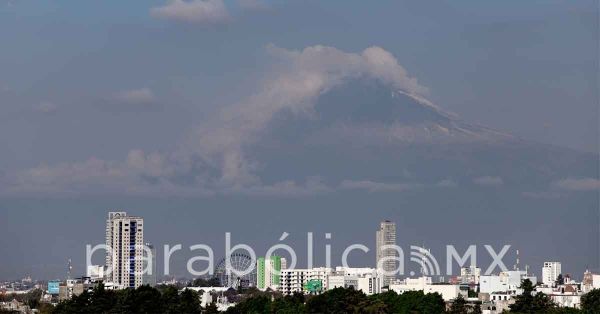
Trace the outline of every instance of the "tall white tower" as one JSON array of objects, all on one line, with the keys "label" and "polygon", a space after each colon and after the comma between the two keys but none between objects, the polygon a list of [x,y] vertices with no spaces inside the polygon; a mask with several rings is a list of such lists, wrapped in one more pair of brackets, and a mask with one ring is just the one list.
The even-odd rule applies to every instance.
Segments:
[{"label": "tall white tower", "polygon": [[550,286],[554,286],[555,282],[557,279],[558,275],[562,273],[561,267],[561,263],[559,262],[544,262],[544,264],[542,270],[542,281],[545,285]]},{"label": "tall white tower", "polygon": [[[388,220],[380,222],[380,227],[376,234],[376,267],[388,273],[391,273],[395,271],[397,267],[397,261],[391,258],[397,257],[398,255],[396,250],[388,247],[383,247],[386,245],[396,245],[396,227],[395,223]],[[389,275],[383,275],[382,285],[387,287],[396,276],[387,274]],[[386,257],[386,260],[381,260]]]},{"label": "tall white tower", "polygon": [[143,256],[144,252],[143,231],[143,218],[134,216],[128,216],[126,212],[109,212],[106,227],[106,244],[111,250],[107,250],[106,261],[106,280],[124,288],[137,288],[143,284]]}]

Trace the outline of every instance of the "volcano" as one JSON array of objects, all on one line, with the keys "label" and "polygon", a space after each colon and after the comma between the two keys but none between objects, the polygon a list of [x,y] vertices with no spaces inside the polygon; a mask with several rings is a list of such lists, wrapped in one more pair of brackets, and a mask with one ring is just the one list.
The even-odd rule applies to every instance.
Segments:
[{"label": "volcano", "polygon": [[597,155],[525,140],[511,134],[464,121],[457,115],[446,111],[422,97],[399,90],[394,90],[375,81],[355,80],[332,88],[319,96],[312,111],[299,113],[281,112],[273,119],[259,142],[248,149],[253,159],[259,161],[260,177],[275,180],[303,177],[309,175],[326,177],[330,180],[358,179],[384,181],[412,181],[433,183],[448,178],[458,182],[472,182],[473,178],[482,176],[501,177],[505,184],[526,190],[548,188],[549,182],[567,177],[587,176],[598,172]]}]

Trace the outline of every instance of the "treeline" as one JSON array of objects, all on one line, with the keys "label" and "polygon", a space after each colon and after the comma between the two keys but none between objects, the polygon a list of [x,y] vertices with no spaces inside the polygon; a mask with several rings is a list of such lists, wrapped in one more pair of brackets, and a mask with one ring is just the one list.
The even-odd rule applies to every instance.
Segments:
[{"label": "treeline", "polygon": [[374,295],[367,296],[361,291],[357,291],[353,289],[335,288],[318,295],[308,296],[299,293],[289,296],[277,298],[270,297],[266,294],[252,296],[240,302],[234,307],[228,309],[226,313],[230,314],[245,313],[274,313],[281,314],[304,313],[423,313],[431,314],[446,313],[444,301],[440,294],[425,294],[421,291],[411,291],[399,295],[392,291]]},{"label": "treeline", "polygon": [[[304,313],[371,313],[384,314],[388,313],[413,314],[475,314],[482,313],[481,304],[469,304],[461,297],[454,300],[448,309],[440,294],[425,294],[421,291],[414,291],[398,294],[392,291],[368,296],[362,292],[353,289],[335,288],[318,295],[305,295],[298,293],[288,296],[284,296],[277,292],[269,291],[264,292],[252,287],[244,291],[231,290],[224,293],[229,300],[238,303],[225,312],[230,314],[245,313],[264,313],[281,314]],[[216,305],[212,303],[205,308],[201,307],[199,294],[192,290],[179,291],[175,286],[162,286],[155,288],[147,286],[117,291],[106,290],[101,283],[91,292],[85,292],[67,301],[63,301],[55,307],[44,307],[39,310],[40,314],[55,313],[187,313],[193,314],[198,313],[210,314],[218,313]],[[510,306],[510,313],[590,314],[600,314],[600,290],[594,290],[582,296],[582,309],[562,308],[553,303],[549,297],[540,293],[534,295],[532,283],[525,280],[522,286],[524,293],[515,298],[515,303]]]},{"label": "treeline", "polygon": [[581,309],[577,309],[568,307],[560,307],[552,301],[550,297],[542,293],[533,293],[534,287],[532,283],[529,279],[524,279],[520,288],[523,289],[523,293],[515,298],[515,302],[509,306],[510,308],[510,313],[524,313],[522,314],[535,313],[562,314],[600,314],[600,290],[595,289],[582,296],[581,301]]},{"label": "treeline", "polygon": [[[457,314],[478,314],[483,312],[480,301],[470,305],[461,295],[451,303],[448,309],[440,294],[425,294],[421,291],[411,291],[400,294],[390,291],[369,296],[353,289],[336,288],[314,296],[305,296],[301,294],[276,298],[265,293],[258,293],[240,301],[236,306],[228,309],[226,313],[234,314],[249,313],[345,313],[370,313],[385,314],[389,313],[410,314],[436,314],[440,313]],[[521,295],[517,296],[508,313],[531,314],[600,314],[600,290],[596,289],[582,296],[581,309],[565,307],[560,307],[551,300],[549,296],[542,293],[533,294],[533,286],[529,280],[525,280],[521,287],[524,291]]]},{"label": "treeline", "polygon": [[91,292],[84,291],[82,294],[74,297],[70,300],[59,303],[50,313],[55,314],[88,313],[170,313],[174,314],[187,313],[193,314],[208,313],[217,313],[216,308],[214,304],[205,309],[201,308],[199,294],[192,290],[185,290],[180,293],[175,287],[167,286],[158,289],[148,286],[142,286],[136,289],[114,290],[106,290],[101,283]]}]

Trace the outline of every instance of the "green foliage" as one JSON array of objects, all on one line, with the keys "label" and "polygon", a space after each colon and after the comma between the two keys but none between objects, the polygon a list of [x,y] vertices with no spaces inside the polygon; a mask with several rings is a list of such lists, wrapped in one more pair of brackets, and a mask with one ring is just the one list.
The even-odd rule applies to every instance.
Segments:
[{"label": "green foliage", "polygon": [[305,313],[306,311],[304,303],[305,299],[304,294],[295,292],[293,295],[276,298],[271,305],[271,313],[284,314]]},{"label": "green foliage", "polygon": [[388,291],[388,292],[372,296],[375,298],[382,298],[382,301],[388,306],[387,313],[398,313],[402,314],[415,313],[445,313],[445,304],[441,296],[437,293],[429,294],[424,294],[423,291],[408,291],[399,295],[392,291]]},{"label": "green foliage", "polygon": [[468,297],[470,298],[474,298],[478,297],[478,293],[474,290],[470,289],[468,291]]},{"label": "green foliage", "polygon": [[257,295],[259,296],[254,296],[246,299],[240,302],[235,306],[228,309],[225,313],[232,314],[238,314],[248,313],[257,314],[268,313],[270,310],[270,304],[271,302],[269,297],[265,295]]},{"label": "green foliage", "polygon": [[216,314],[220,313],[217,306],[215,302],[214,302],[207,305],[202,312],[204,314]]},{"label": "green foliage", "polygon": [[468,307],[464,298],[459,294],[457,298],[455,299],[454,300],[448,313],[451,314],[467,314],[468,312]]},{"label": "green foliage", "polygon": [[482,314],[481,304],[479,303],[477,303],[473,308],[472,312],[470,313],[473,314]]},{"label": "green foliage", "polygon": [[43,292],[41,289],[35,289],[26,293],[23,302],[27,305],[32,309],[37,309],[40,304],[40,302]]},{"label": "green foliage", "polygon": [[307,301],[306,308],[308,313],[362,313],[361,309],[369,306],[371,302],[363,292],[352,289],[334,288],[323,293],[312,297]]},{"label": "green foliage", "polygon": [[569,307],[556,307],[556,308],[551,310],[548,314],[579,314],[583,313],[581,310]]},{"label": "green foliage", "polygon": [[197,287],[217,287],[221,286],[220,281],[217,277],[215,277],[208,279],[198,278],[194,279],[191,283],[190,286]]},{"label": "green foliage", "polygon": [[523,289],[523,293],[515,298],[515,303],[509,306],[511,311],[511,312],[522,313],[551,313],[558,308],[557,307],[550,298],[546,295],[542,293],[538,293],[535,295],[532,294],[533,290],[533,284],[529,279],[525,279],[521,285],[521,289]]},{"label": "green foliage", "polygon": [[557,276],[557,280],[556,278],[555,283],[558,285],[563,285],[564,283],[564,279],[562,274],[560,274]]},{"label": "green foliage", "polygon": [[363,292],[352,289],[335,288],[318,295],[306,296],[300,293],[284,297],[280,296],[276,297],[267,293],[258,294],[248,297],[240,302],[234,307],[228,309],[227,313],[275,313],[279,314],[306,313],[357,313],[380,314],[392,313],[409,314],[438,314],[445,313],[445,303],[439,294],[425,294],[421,291],[412,291],[399,295],[392,291],[367,297]]},{"label": "green foliage", "polygon": [[582,297],[581,304],[582,312],[587,314],[596,313],[600,313],[600,289],[593,289],[593,290],[589,292]]},{"label": "green foliage", "polygon": [[[455,299],[448,312],[445,311],[445,304],[440,294],[425,294],[421,291],[409,291],[399,295],[393,291],[367,296],[363,292],[352,289],[335,288],[318,295],[308,296],[298,293],[286,297],[274,292],[264,292],[254,289],[248,289],[246,295],[236,295],[240,300],[237,305],[228,309],[225,313],[261,313],[284,314],[307,313],[356,313],[379,314],[395,313],[402,314],[440,314],[444,313],[461,314],[481,314],[481,307],[478,303],[472,307],[468,306],[462,295]],[[91,293],[87,292],[61,303],[52,309],[39,304],[41,313],[67,314],[76,313],[165,313],[218,314],[216,303],[211,304],[202,310],[198,294],[192,290],[184,290],[180,294],[176,287],[168,286],[159,290],[148,286],[117,291],[105,290],[101,283]],[[523,294],[515,297],[515,304],[511,305],[511,313],[540,313],[559,314],[600,313],[600,290],[592,290],[582,298],[582,310],[557,307],[548,296],[541,293],[533,295],[533,285],[526,279],[522,284]]]},{"label": "green foliage", "polygon": [[53,309],[52,313],[57,314],[84,313],[179,313],[201,314],[201,309],[198,295],[195,291],[189,290],[185,290],[180,295],[175,287],[166,287],[162,289],[162,292],[155,288],[146,285],[135,289],[128,289],[116,291],[105,290],[103,285],[99,284],[90,294],[86,291],[70,300],[61,302]]}]

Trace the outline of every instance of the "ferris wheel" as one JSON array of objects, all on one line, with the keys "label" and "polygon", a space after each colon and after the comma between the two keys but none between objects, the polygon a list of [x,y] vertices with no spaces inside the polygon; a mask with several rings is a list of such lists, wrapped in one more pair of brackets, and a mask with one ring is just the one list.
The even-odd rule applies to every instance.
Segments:
[{"label": "ferris wheel", "polygon": [[[223,258],[217,265],[215,269],[215,274],[220,281],[221,286],[226,287],[231,287],[235,288],[242,287],[251,287],[256,286],[257,277],[255,261],[248,255],[240,253],[233,253],[230,257],[230,261],[231,271],[228,271],[227,267],[226,258]],[[240,273],[245,273],[239,277]]]}]

